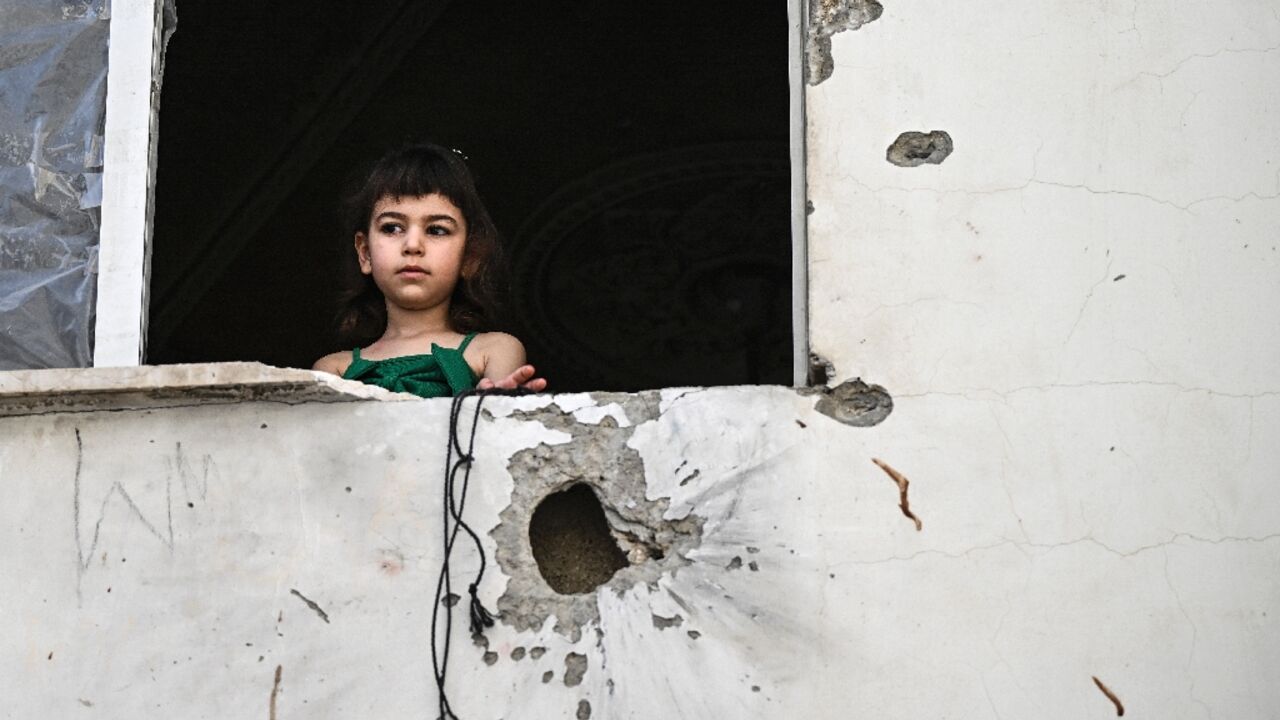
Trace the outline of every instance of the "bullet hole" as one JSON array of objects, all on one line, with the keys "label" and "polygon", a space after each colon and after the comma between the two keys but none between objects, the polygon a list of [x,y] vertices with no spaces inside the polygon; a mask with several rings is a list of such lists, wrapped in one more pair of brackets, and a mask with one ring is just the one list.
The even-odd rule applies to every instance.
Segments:
[{"label": "bullet hole", "polygon": [[491,666],[497,662],[498,658],[498,654],[493,651],[486,651],[482,657],[483,661],[486,665]]},{"label": "bullet hole", "polygon": [[742,558],[739,556],[735,556],[726,566],[726,570],[736,570],[741,568],[743,564]]},{"label": "bullet hole", "polygon": [[526,653],[526,649],[523,647],[515,647],[511,652],[510,656],[513,661],[520,661],[525,657]]},{"label": "bullet hole", "polygon": [[947,131],[935,130],[928,133],[912,131],[902,133],[887,149],[886,158],[890,163],[902,167],[914,167],[924,164],[940,164],[951,154],[954,148],[953,142]]},{"label": "bullet hole", "polygon": [[761,691],[761,690],[760,686],[756,685],[752,685],[750,690],[754,693],[757,693]]},{"label": "bullet hole", "polygon": [[815,410],[844,424],[859,427],[869,427],[880,424],[893,412],[893,398],[883,387],[876,385],[869,385],[858,379],[842,383],[834,388],[825,389],[815,406]]},{"label": "bullet hole", "polygon": [[538,647],[534,647],[529,650],[529,655],[531,659],[536,660],[541,658],[546,652],[546,648],[540,646]]},{"label": "bullet hole", "polygon": [[529,527],[529,540],[539,572],[548,585],[558,593],[568,595],[588,593],[611,579],[616,572],[628,565],[627,558],[611,535],[604,511],[595,493],[589,486],[580,483],[544,498],[533,512]]},{"label": "bullet hole", "polygon": [[696,640],[701,637],[701,632],[694,630],[690,630],[686,633],[691,639]]},{"label": "bullet hole", "polygon": [[570,687],[580,685],[587,670],[587,659],[585,655],[571,652],[565,658],[565,671],[563,679],[565,686]]},{"label": "bullet hole", "polygon": [[[501,511],[499,525],[491,531],[497,564],[508,578],[506,589],[496,603],[502,623],[519,631],[540,629],[554,616],[554,631],[576,643],[585,628],[599,626],[598,592],[606,589],[621,593],[638,584],[653,584],[691,562],[688,556],[701,542],[703,519],[692,513],[674,514],[669,498],[648,499],[645,465],[639,453],[628,445],[635,428],[658,417],[662,396],[654,391],[633,395],[597,393],[591,396],[599,408],[616,402],[631,424],[623,428],[610,416],[597,423],[585,423],[554,405],[542,410],[513,412],[510,418],[533,421],[571,435],[572,441],[554,446],[543,444],[513,454],[506,469],[515,480],[510,504]],[[584,555],[583,543],[565,542],[564,533],[546,532],[559,524],[567,530],[589,524],[603,563]],[[592,521],[583,523],[584,512],[556,513],[557,495],[567,490],[568,500],[578,499],[590,506]],[[579,574],[583,566],[604,565],[595,578],[568,588],[551,576]],[[687,462],[672,480],[673,484],[690,473]],[[568,517],[556,524],[557,514]]]},{"label": "bullet hole", "polygon": [[589,720],[592,711],[590,703],[586,699],[579,701],[577,708],[576,715],[577,720]]},{"label": "bullet hole", "polygon": [[543,673],[542,678],[542,684],[548,684],[554,677],[554,672],[549,670]]},{"label": "bullet hole", "polygon": [[759,569],[758,563],[755,561],[749,561],[748,566],[749,570],[756,573]]}]

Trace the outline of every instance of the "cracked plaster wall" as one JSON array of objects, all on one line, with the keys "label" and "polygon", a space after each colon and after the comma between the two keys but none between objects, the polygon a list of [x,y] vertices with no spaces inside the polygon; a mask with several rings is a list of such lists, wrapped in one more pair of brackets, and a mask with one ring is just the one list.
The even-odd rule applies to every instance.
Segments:
[{"label": "cracked plaster wall", "polygon": [[[823,413],[840,394],[752,388],[491,401],[467,513],[492,551],[515,552],[519,533],[499,526],[538,452],[563,471],[578,438],[621,459],[587,458],[599,477],[643,471],[642,516],[698,520],[698,534],[664,568],[640,567],[587,600],[518,609],[499,600],[526,581],[518,560],[493,564],[480,593],[489,607],[513,610],[481,646],[457,636],[449,682],[460,717],[1114,717],[1115,709],[1091,678],[1102,680],[1133,716],[1267,718],[1280,703],[1273,677],[1280,664],[1280,444],[1280,324],[1275,323],[1280,174],[1274,121],[1280,18],[1265,2],[1038,6],[1005,2],[981,7],[889,3],[875,22],[831,36],[834,74],[807,90],[812,348],[836,367],[832,384],[858,376],[886,390],[891,404],[860,391],[859,406]],[[0,717],[65,717],[94,710],[104,717],[421,717],[434,707],[427,642],[436,568],[442,433],[447,402],[282,403],[253,401],[220,406],[39,412],[0,419],[0,577],[11,590],[1,600]],[[902,169],[885,162],[885,147],[904,130],[945,129],[962,150],[942,164]],[[902,514],[898,487],[872,458],[910,478],[910,507],[923,530]],[[871,413],[886,417],[868,428],[839,423]],[[464,550],[455,567],[463,578],[477,560]]]},{"label": "cracked plaster wall", "polygon": [[[870,433],[891,433],[914,446],[879,456],[910,477],[911,507],[925,523],[917,537],[899,533],[886,555],[857,548],[835,566],[861,571],[852,626],[849,652],[879,661],[859,668],[868,688],[855,707],[886,717],[1114,717],[1112,704],[1090,681],[1095,675],[1123,701],[1130,717],[1274,717],[1280,693],[1261,679],[1279,669],[1280,513],[1275,439],[1280,433],[1280,268],[1280,136],[1273,131],[1280,102],[1280,12],[1273,1],[1235,0],[1172,5],[1138,0],[1118,3],[888,3],[877,21],[831,38],[834,74],[806,91],[811,350],[835,365],[835,381],[856,377],[884,386],[894,398],[893,415]],[[885,149],[902,131],[946,130],[958,150],[942,164],[905,168],[886,162]]]},{"label": "cracked plaster wall", "polygon": [[[518,543],[501,525],[534,452],[566,472],[572,457],[587,474],[639,470],[645,483],[634,519],[699,519],[697,540],[679,546],[677,563],[640,567],[591,596],[574,634],[550,606],[540,624],[499,600],[514,588],[518,562],[492,562],[480,594],[489,607],[511,612],[478,644],[456,635],[448,682],[459,717],[735,718],[846,717],[852,708],[873,717],[1104,717],[1112,706],[1090,681],[1096,675],[1137,715],[1265,717],[1280,701],[1271,679],[1280,657],[1274,607],[1280,586],[1277,570],[1280,447],[1249,436],[1249,418],[1232,413],[1240,398],[1133,385],[1011,392],[992,404],[939,393],[899,398],[892,416],[874,427],[849,427],[814,408],[829,396],[774,387],[490,400],[466,512],[493,557]],[[447,401],[309,403],[293,406],[258,401],[217,406],[45,413],[0,418],[0,485],[6,489],[0,533],[0,578],[6,585],[0,635],[12,652],[0,656],[1,717],[65,717],[93,706],[103,717],[268,717],[420,717],[432,707],[428,616],[437,573],[443,433]],[[924,522],[921,532],[899,509],[899,490],[872,457],[910,477],[911,510]],[[1255,424],[1280,415],[1280,394],[1249,398]],[[1162,430],[1097,410],[1108,403],[1151,412]],[[582,459],[581,439],[599,434],[595,443],[621,459]],[[476,557],[462,546],[453,566],[462,583],[476,567]],[[1216,419],[1222,439],[1192,440],[1207,416]],[[1222,458],[1203,450],[1224,441]]]}]

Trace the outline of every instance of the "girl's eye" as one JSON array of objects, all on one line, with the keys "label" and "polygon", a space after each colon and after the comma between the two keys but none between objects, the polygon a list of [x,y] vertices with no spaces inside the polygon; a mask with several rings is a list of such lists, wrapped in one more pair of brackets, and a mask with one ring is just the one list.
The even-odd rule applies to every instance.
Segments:
[{"label": "girl's eye", "polygon": [[403,227],[397,223],[385,223],[378,228],[383,234],[393,234],[399,232]]},{"label": "girl's eye", "polygon": [[449,234],[449,230],[447,227],[440,225],[430,225],[427,230],[428,234],[435,235],[445,235]]}]

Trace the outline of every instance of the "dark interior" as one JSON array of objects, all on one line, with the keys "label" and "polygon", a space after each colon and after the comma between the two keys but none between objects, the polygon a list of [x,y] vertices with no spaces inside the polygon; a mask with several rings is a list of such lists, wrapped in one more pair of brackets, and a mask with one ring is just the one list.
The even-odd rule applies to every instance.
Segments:
[{"label": "dark interior", "polygon": [[430,140],[466,154],[511,258],[513,316],[506,321],[556,391],[629,390],[678,385],[791,384],[791,274],[786,3],[782,0],[694,3],[323,2],[290,0],[250,3],[177,0],[178,24],[167,51],[162,94],[149,323],[148,363],[248,360],[299,368],[338,348],[332,334],[340,254],[352,251],[337,222],[336,204],[355,169],[405,141]]}]

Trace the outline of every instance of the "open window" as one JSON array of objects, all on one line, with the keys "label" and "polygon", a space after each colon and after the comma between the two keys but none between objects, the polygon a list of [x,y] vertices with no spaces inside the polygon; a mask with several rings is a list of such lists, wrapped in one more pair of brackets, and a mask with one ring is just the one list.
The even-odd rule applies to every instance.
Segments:
[{"label": "open window", "polygon": [[791,131],[787,5],[777,0],[722,4],[400,2],[379,4],[299,2],[239,3],[181,0],[179,28],[168,49],[162,99],[148,363],[245,360],[302,368],[334,348],[330,325],[339,253],[349,252],[349,238],[340,237],[334,209],[352,168],[405,140],[429,139],[465,152],[511,256],[516,331],[557,390],[634,389],[672,385],[789,384],[793,379]]},{"label": "open window", "polygon": [[[757,0],[746,5],[658,7],[611,3],[589,8],[561,1],[525,7],[453,2],[231,4],[192,0],[115,0],[110,17],[100,257],[88,339],[97,366],[245,360],[301,367],[335,347],[329,331],[338,261],[350,244],[339,232],[334,209],[353,168],[406,140],[430,139],[466,153],[511,255],[515,315],[508,320],[557,390],[633,389],[674,385],[788,383],[803,378],[805,352],[802,133],[799,68],[800,0]],[[177,10],[182,27],[164,49]]]}]

